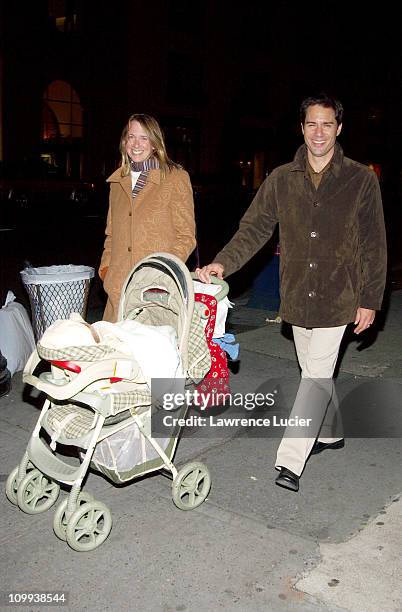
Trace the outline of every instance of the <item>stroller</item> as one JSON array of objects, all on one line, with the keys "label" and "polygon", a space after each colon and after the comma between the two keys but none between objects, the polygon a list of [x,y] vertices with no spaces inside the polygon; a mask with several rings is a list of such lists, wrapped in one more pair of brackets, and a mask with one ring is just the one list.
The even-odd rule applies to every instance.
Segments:
[{"label": "stroller", "polygon": [[[7,478],[6,493],[9,501],[28,514],[40,513],[49,509],[58,499],[61,484],[70,487],[70,492],[57,508],[54,516],[53,527],[56,536],[65,541],[76,551],[90,551],[102,545],[112,529],[112,516],[108,507],[81,488],[89,468],[103,474],[114,483],[123,483],[145,474],[160,470],[172,475],[172,496],[174,504],[182,510],[190,510],[199,506],[207,497],[212,483],[208,468],[198,461],[188,463],[178,470],[172,463],[181,427],[175,424],[161,439],[151,435],[151,415],[156,403],[147,380],[135,358],[120,349],[118,344],[101,343],[92,346],[73,346],[54,349],[38,344],[27,363],[23,376],[23,381],[45,393],[46,399],[22,460]],[[165,253],[156,253],[138,262],[128,276],[122,290],[119,307],[119,322],[134,321],[150,327],[171,326],[176,332],[182,379],[169,381],[174,390],[193,387],[201,382],[211,368],[211,358],[206,339],[203,322],[208,316],[203,304],[195,301],[192,278],[186,266],[175,256]],[[55,453],[60,445],[75,447],[79,453],[81,463],[73,465]],[[229,288],[224,281],[214,279],[214,283],[222,285],[217,301],[226,297]],[[40,362],[50,364],[50,371],[33,374]],[[188,408],[184,404],[174,415],[183,418]]]}]

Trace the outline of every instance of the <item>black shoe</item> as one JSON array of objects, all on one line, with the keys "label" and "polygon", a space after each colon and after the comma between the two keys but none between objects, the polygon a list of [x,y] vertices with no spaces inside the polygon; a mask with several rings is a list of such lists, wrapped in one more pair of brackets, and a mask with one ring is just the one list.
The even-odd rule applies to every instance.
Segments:
[{"label": "black shoe", "polygon": [[326,443],[318,441],[316,441],[312,449],[311,454],[312,455],[318,454],[327,449],[339,449],[344,448],[345,444],[344,439],[342,439],[331,443]]},{"label": "black shoe", "polygon": [[299,477],[291,471],[286,468],[280,467],[280,472],[276,479],[275,478],[275,483],[280,486],[291,490],[297,492],[299,489]]}]

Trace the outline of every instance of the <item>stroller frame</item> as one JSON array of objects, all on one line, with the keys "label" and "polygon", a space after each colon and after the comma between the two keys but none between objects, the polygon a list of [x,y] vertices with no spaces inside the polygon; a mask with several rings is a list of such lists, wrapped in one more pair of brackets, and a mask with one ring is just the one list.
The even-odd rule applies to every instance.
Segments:
[{"label": "stroller frame", "polygon": [[[76,551],[90,551],[101,545],[108,536],[112,527],[112,517],[108,507],[81,488],[90,466],[103,473],[113,482],[124,482],[157,470],[163,470],[173,477],[172,498],[178,508],[188,510],[198,507],[207,497],[211,484],[211,478],[207,467],[200,462],[191,462],[178,470],[172,461],[179,438],[179,427],[175,428],[165,449],[152,437],[150,429],[150,397],[140,385],[135,397],[129,393],[120,394],[84,391],[92,380],[91,369],[95,369],[95,365],[89,365],[85,371],[67,382],[55,379],[49,371],[36,376],[32,373],[41,360],[39,344],[25,367],[23,380],[46,394],[46,399],[20,464],[11,472],[6,484],[6,495],[12,503],[28,514],[34,514],[46,511],[56,502],[60,491],[60,484],[71,486],[70,492],[58,507],[54,516],[53,527],[56,535]],[[186,308],[179,332],[180,353],[185,374],[193,381],[199,369],[189,367],[188,340],[194,310],[199,318],[203,317],[202,309],[194,308],[194,297],[191,276],[184,264],[171,254],[157,253],[140,261],[129,274],[123,287],[119,308],[119,320],[135,317],[130,305],[130,282],[137,271],[147,266],[162,268],[174,279]],[[101,469],[92,459],[97,444],[114,433],[124,429],[132,423],[136,424],[140,433],[156,451],[158,457],[123,479],[105,468]],[[123,371],[131,373],[130,379],[137,377],[139,369],[134,359],[116,353],[102,360],[102,371],[107,378],[118,360]],[[86,450],[78,467],[65,462],[54,454],[57,444],[73,446]],[[75,436],[66,433],[69,420],[73,421],[77,414],[86,420],[86,427]],[[59,406],[67,411],[74,408],[57,428],[51,422],[52,409],[58,410]],[[226,282],[216,280],[222,287],[218,300],[226,296],[228,288]],[[39,437],[42,429],[51,437],[50,447]],[[180,416],[184,416],[187,409],[185,405]],[[66,400],[73,400],[75,404],[65,404]],[[92,414],[92,423],[88,422],[88,414]]]}]

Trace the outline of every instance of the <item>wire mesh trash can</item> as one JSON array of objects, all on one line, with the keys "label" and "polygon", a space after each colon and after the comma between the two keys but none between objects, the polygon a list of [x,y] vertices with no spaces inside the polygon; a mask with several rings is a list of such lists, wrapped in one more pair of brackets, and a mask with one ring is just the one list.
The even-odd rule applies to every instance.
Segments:
[{"label": "wire mesh trash can", "polygon": [[72,312],[77,312],[85,319],[87,307],[90,283],[94,275],[94,268],[86,265],[57,265],[37,268],[29,267],[20,272],[23,283],[29,296],[32,314],[32,323],[36,341],[40,339],[46,329],[57,319],[68,319]]}]

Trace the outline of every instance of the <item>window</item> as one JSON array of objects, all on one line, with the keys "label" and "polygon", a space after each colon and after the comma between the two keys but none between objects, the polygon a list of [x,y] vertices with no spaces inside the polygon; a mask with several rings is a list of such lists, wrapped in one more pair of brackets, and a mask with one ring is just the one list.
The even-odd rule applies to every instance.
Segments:
[{"label": "window", "polygon": [[48,10],[49,16],[57,29],[62,32],[77,32],[77,13],[76,2],[73,0],[48,0]]},{"label": "window", "polygon": [[69,83],[60,80],[56,80],[49,84],[45,91],[43,99],[42,122],[42,139],[46,141],[83,138],[83,111],[79,97]]}]

